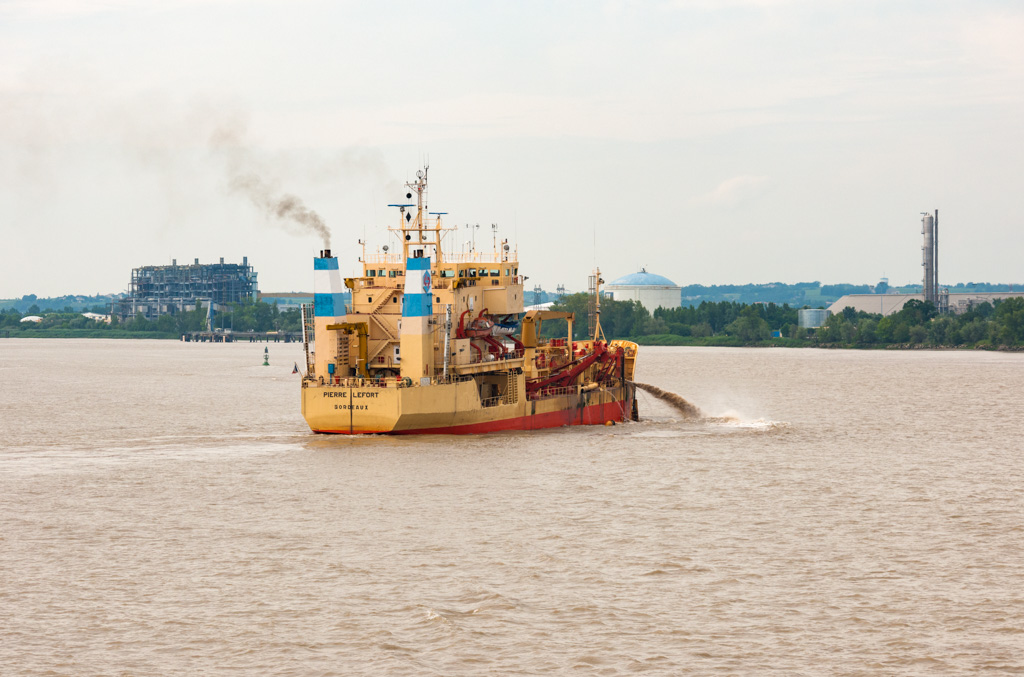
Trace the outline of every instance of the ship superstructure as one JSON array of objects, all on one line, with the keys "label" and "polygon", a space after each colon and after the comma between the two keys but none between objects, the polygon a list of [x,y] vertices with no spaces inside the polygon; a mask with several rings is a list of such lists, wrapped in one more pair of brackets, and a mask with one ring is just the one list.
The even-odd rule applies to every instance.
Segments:
[{"label": "ship superstructure", "polygon": [[[524,311],[523,282],[516,249],[495,237],[493,251],[445,252],[441,242],[454,229],[443,226],[444,213],[427,211],[427,168],[406,185],[405,202],[388,205],[398,210],[399,225],[389,229],[401,239],[400,251],[367,254],[363,245],[361,276],[342,279],[337,259],[326,249],[314,261],[314,304],[302,307],[307,369],[302,382],[302,412],[313,431],[324,433],[470,433],[624,421],[636,417],[633,378],[637,347],[633,342],[605,340],[599,324],[599,289],[595,289],[592,334],[585,340],[573,340],[573,314],[548,311]],[[566,319],[568,328],[565,337],[541,339],[543,320]],[[345,289],[351,292],[351,304],[344,304]]]}]

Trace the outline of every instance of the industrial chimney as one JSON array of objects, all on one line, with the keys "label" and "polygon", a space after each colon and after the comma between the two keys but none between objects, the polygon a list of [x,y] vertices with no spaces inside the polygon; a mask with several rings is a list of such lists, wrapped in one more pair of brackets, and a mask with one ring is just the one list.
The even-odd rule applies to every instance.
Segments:
[{"label": "industrial chimney", "polygon": [[934,260],[934,220],[931,214],[924,212],[922,222],[922,232],[924,239],[922,250],[923,257],[922,264],[924,269],[923,288],[924,300],[933,302]]},{"label": "industrial chimney", "polygon": [[924,299],[933,303],[937,308],[939,304],[938,265],[938,210],[935,210],[934,215],[927,213],[923,213],[922,224],[922,233],[924,237],[924,242],[922,247],[924,272],[923,283]]}]

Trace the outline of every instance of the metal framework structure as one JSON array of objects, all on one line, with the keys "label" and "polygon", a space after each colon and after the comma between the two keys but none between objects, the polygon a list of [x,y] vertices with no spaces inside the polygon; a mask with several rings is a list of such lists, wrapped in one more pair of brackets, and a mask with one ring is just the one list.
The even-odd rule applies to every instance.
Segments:
[{"label": "metal framework structure", "polygon": [[933,303],[940,312],[947,312],[949,307],[949,291],[940,288],[938,274],[938,211],[936,208],[934,215],[922,211],[922,234],[924,238],[924,243],[922,247],[922,265],[924,269],[923,284],[924,299]]},{"label": "metal framework structure", "polygon": [[175,259],[170,266],[145,266],[133,269],[128,296],[120,301],[117,312],[124,320],[140,315],[150,320],[165,314],[174,314],[195,309],[197,302],[202,302],[208,307],[225,306],[229,304],[258,299],[257,274],[244,256],[241,263],[225,263],[223,257],[217,264],[200,264],[197,258],[193,264],[178,265]]}]

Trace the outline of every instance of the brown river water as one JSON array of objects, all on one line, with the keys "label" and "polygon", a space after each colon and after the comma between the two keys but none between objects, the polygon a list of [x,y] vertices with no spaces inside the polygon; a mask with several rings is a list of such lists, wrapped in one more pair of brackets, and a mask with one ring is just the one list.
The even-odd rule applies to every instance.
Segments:
[{"label": "brown river water", "polygon": [[301,347],[271,343],[269,368],[261,366],[264,344],[209,345],[151,341],[0,340],[0,675],[220,675],[687,674],[786,675],[995,674],[1024,672],[1024,355],[999,353],[642,348],[637,379],[683,396],[707,415],[692,421],[647,393],[639,393],[641,423],[469,437],[354,438],[311,435],[299,413],[298,378],[290,373]]}]

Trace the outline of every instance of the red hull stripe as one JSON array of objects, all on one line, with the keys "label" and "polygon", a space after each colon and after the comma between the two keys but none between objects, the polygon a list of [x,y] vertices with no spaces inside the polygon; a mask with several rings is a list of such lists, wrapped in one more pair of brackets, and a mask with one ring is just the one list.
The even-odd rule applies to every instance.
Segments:
[{"label": "red hull stripe", "polygon": [[[574,407],[558,411],[458,426],[388,431],[370,431],[356,432],[351,434],[475,434],[513,430],[533,430],[576,425],[604,425],[607,421],[622,422],[625,414],[628,418],[632,403],[628,401],[624,403],[616,402],[593,405],[581,408]],[[347,430],[320,430],[319,433],[338,434],[350,434]]]}]

